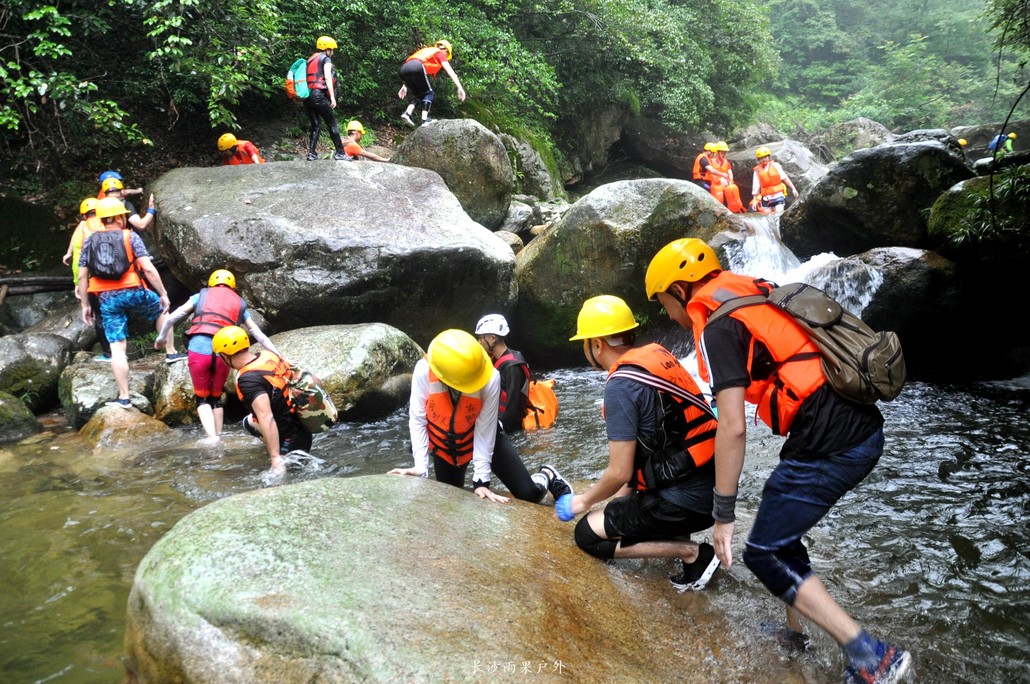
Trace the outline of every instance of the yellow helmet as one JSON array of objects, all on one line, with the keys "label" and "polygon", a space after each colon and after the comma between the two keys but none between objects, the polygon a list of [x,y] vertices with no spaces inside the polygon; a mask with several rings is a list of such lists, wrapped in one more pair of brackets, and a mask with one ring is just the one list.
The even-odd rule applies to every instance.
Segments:
[{"label": "yellow helmet", "polygon": [[225,152],[237,145],[237,139],[233,133],[225,133],[218,138],[217,145],[219,151]]},{"label": "yellow helmet", "polygon": [[227,270],[223,269],[219,269],[211,272],[208,282],[208,287],[214,287],[220,285],[227,285],[230,289],[235,289],[236,285],[234,274]]},{"label": "yellow helmet", "polygon": [[714,144],[715,151],[719,151],[726,152],[729,150],[728,145],[725,141],[719,141]]},{"label": "yellow helmet", "polygon": [[491,361],[483,348],[471,334],[462,330],[448,329],[437,335],[429,345],[426,356],[427,361],[434,374],[447,385],[463,393],[471,393],[482,389],[489,381],[494,371]]},{"label": "yellow helmet", "polygon": [[112,190],[120,190],[124,189],[124,185],[121,180],[113,177],[109,177],[102,182],[101,187],[101,191],[106,194]]},{"label": "yellow helmet", "polygon": [[337,43],[332,37],[326,36],[320,36],[316,41],[316,49],[322,51],[320,50],[333,49],[337,49]]},{"label": "yellow helmet", "polygon": [[571,337],[570,341],[605,337],[627,331],[635,328],[639,325],[635,320],[632,312],[624,300],[616,296],[608,295],[600,295],[586,300],[583,304],[577,319],[577,332],[575,336]]},{"label": "yellow helmet", "polygon": [[714,251],[706,242],[696,238],[684,238],[673,241],[661,249],[650,262],[645,277],[645,288],[649,300],[654,300],[657,293],[665,292],[676,281],[696,282],[712,272],[722,268]]},{"label": "yellow helmet", "polygon": [[359,121],[355,120],[351,120],[347,125],[346,129],[348,133],[354,131],[358,131],[363,135],[365,134],[365,130],[363,126]]},{"label": "yellow helmet", "polygon": [[771,156],[771,152],[768,147],[763,146],[757,149],[755,153],[756,159],[760,159]]},{"label": "yellow helmet", "polygon": [[251,344],[250,339],[246,331],[242,328],[238,326],[227,326],[222,328],[212,337],[212,349],[215,354],[223,354],[233,355],[239,352],[249,350]]},{"label": "yellow helmet", "polygon": [[452,58],[453,52],[451,43],[449,41],[441,39],[436,42],[435,47],[446,50],[447,56],[448,61]]},{"label": "yellow helmet", "polygon": [[91,211],[96,211],[98,201],[97,198],[91,197],[86,197],[80,204],[80,214],[84,215]]},{"label": "yellow helmet", "polygon": [[1010,132],[1007,136],[1011,139],[1017,139],[1018,135],[1014,132]]},{"label": "yellow helmet", "polygon": [[709,152],[713,152],[716,151],[714,142],[706,142],[704,146],[704,150]]},{"label": "yellow helmet", "polygon": [[967,145],[967,140],[963,138],[959,138],[957,141],[959,145],[963,147]]},{"label": "yellow helmet", "polygon": [[122,201],[116,197],[107,197],[97,200],[96,207],[96,214],[97,218],[102,219],[108,218],[114,216],[128,214],[129,212]]}]

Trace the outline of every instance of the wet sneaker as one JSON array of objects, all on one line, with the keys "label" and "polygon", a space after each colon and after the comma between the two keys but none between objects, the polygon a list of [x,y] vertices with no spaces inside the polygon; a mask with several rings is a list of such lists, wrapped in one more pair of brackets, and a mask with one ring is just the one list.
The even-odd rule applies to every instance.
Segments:
[{"label": "wet sneaker", "polygon": [[410,115],[406,111],[400,117],[403,122],[410,127],[415,128],[416,126]]},{"label": "wet sneaker", "polygon": [[573,494],[572,488],[553,466],[549,465],[544,465],[538,471],[546,476],[548,481],[547,488],[556,502],[564,494]]},{"label": "wet sneaker", "polygon": [[911,666],[911,655],[906,651],[881,641],[877,641],[876,654],[881,660],[876,670],[871,672],[865,668],[856,668],[849,664],[844,670],[844,679],[846,684],[893,684],[901,681]]},{"label": "wet sneaker", "polygon": [[105,354],[102,354],[97,356],[92,359],[96,362],[107,363],[111,363],[112,360],[110,356]]},{"label": "wet sneaker", "polygon": [[132,409],[133,407],[130,399],[126,398],[125,399],[117,398],[118,399],[109,400],[105,402],[105,406],[117,406],[123,409]]},{"label": "wet sneaker", "polygon": [[688,590],[696,591],[704,588],[719,567],[720,563],[714,551],[714,547],[707,543],[700,543],[698,551],[698,557],[694,562],[687,564],[681,560],[682,568],[680,573],[669,577],[670,581],[675,589],[681,593]]},{"label": "wet sneaker", "polygon": [[167,354],[165,357],[165,364],[173,364],[177,362],[185,360],[189,354],[179,352],[181,353]]},{"label": "wet sneaker", "polygon": [[422,126],[426,126],[431,124],[436,123],[437,120],[432,118],[427,118],[422,121]]},{"label": "wet sneaker", "polygon": [[307,161],[315,161],[319,158],[318,157],[317,155],[313,153],[309,153],[306,157]]},{"label": "wet sneaker", "polygon": [[348,160],[348,158],[345,154],[335,153],[332,159],[335,161],[343,161]]}]

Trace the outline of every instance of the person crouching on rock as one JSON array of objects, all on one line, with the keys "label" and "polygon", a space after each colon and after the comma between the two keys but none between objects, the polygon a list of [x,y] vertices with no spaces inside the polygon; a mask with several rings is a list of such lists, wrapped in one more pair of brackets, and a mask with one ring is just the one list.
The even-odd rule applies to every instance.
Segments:
[{"label": "person crouching on rock", "polygon": [[193,312],[192,322],[186,333],[188,344],[188,365],[195,395],[198,416],[206,435],[204,443],[212,445],[219,443],[223,424],[222,392],[230,369],[213,351],[213,336],[227,324],[246,327],[257,342],[274,354],[278,354],[276,347],[260,329],[251,316],[246,303],[235,291],[236,283],[234,274],[224,268],[211,272],[207,288],[202,289],[166,318],[154,344],[156,350],[164,346],[166,336],[178,322]]},{"label": "person crouching on rock", "polygon": [[251,340],[243,328],[234,325],[221,328],[212,338],[212,350],[230,367],[238,372],[236,383],[238,397],[252,413],[244,418],[243,426],[249,433],[263,440],[271,461],[271,473],[277,476],[285,473],[284,455],[294,450],[306,451],[311,448],[313,435],[305,429],[286,402],[284,389],[290,370],[289,364],[274,352],[266,350],[256,354],[250,350]]}]

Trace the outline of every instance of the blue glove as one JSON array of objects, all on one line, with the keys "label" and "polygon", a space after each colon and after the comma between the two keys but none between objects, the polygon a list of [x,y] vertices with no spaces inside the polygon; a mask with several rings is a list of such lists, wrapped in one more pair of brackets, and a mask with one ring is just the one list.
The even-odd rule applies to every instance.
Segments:
[{"label": "blue glove", "polygon": [[555,504],[556,513],[559,519],[564,522],[571,521],[576,517],[572,510],[572,504],[573,494],[565,494],[558,499]]}]

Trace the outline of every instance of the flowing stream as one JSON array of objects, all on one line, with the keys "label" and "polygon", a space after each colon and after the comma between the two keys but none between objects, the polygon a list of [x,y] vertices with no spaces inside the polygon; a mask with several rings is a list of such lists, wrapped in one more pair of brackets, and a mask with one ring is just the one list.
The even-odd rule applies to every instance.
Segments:
[{"label": "flowing stream", "polygon": [[[919,680],[927,682],[1030,682],[1030,534],[1025,520],[1030,512],[1030,387],[1016,383],[957,387],[911,383],[896,401],[881,406],[886,418],[887,448],[878,468],[822,521],[807,538],[814,566],[834,596],[869,630],[913,651]],[[199,430],[179,429],[165,441],[139,445],[130,451],[93,453],[57,416],[45,416],[46,431],[29,440],[0,448],[0,546],[4,577],[0,603],[0,682],[118,682],[123,680],[122,647],[125,607],[135,568],[150,547],[183,516],[215,499],[263,486],[262,470],[268,466],[262,447],[233,424],[220,448],[198,448]],[[530,468],[551,461],[580,489],[599,476],[608,461],[600,410],[603,375],[584,366],[552,371],[561,406],[557,427],[546,432],[515,435],[515,442]],[[323,462],[308,462],[289,471],[286,482],[379,473],[410,462],[405,411],[373,424],[341,424],[316,439],[313,451]],[[725,612],[744,654],[777,647],[763,635],[762,624],[783,618],[781,606],[738,561],[729,572],[721,571],[698,600],[710,601]],[[780,441],[761,425],[750,427],[735,549],[738,556],[766,476],[775,464]],[[839,682],[842,663],[837,646],[822,633],[814,633],[810,652],[793,658],[807,682]],[[771,250],[744,245],[739,255],[748,264],[747,252],[778,261],[762,273],[783,284],[833,259],[827,256],[803,265]],[[672,563],[649,560],[647,574],[662,582]],[[612,572],[638,572],[644,562],[616,562]]]}]

